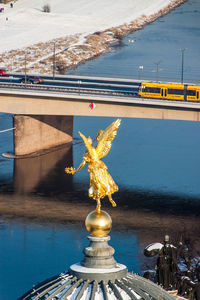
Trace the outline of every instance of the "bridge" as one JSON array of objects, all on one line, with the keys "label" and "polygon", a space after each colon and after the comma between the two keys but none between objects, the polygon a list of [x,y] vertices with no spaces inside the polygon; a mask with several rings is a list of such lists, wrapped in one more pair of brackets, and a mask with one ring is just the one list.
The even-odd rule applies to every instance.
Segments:
[{"label": "bridge", "polygon": [[30,85],[25,86],[14,83],[4,83],[0,90],[0,112],[9,113],[14,114],[13,118],[14,122],[14,147],[16,156],[32,154],[41,150],[62,145],[72,141],[73,125],[73,116],[96,116],[128,118],[144,118],[163,119],[193,121],[200,121],[200,103],[138,98],[136,92],[132,93],[130,91],[138,88],[138,83],[130,82],[127,90],[127,84],[123,81],[117,81],[108,85],[119,87],[115,89],[103,88],[96,88],[96,81],[94,87],[86,88],[82,86],[75,87],[70,86]]}]

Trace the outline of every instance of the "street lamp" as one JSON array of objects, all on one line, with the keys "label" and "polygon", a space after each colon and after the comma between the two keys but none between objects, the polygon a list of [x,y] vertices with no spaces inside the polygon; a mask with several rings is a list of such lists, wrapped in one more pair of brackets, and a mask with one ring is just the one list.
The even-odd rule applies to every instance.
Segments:
[{"label": "street lamp", "polygon": [[143,79],[142,78],[143,65],[140,65],[139,68],[139,80]]},{"label": "street lamp", "polygon": [[13,70],[13,59],[11,59],[10,67],[11,73]]},{"label": "street lamp", "polygon": [[27,79],[27,67],[26,69],[27,61],[27,55],[25,51],[25,71],[24,69],[25,75],[24,79],[25,85],[26,87]]},{"label": "street lamp", "polygon": [[53,79],[55,79],[55,54],[56,44],[54,41],[53,54]]},{"label": "street lamp", "polygon": [[153,63],[156,64],[156,82],[158,82],[158,74],[159,68],[158,67],[161,62],[161,60],[158,62]]},{"label": "street lamp", "polygon": [[183,79],[184,67],[184,51],[187,49],[185,48],[181,49],[180,50],[182,54],[181,63],[182,63],[181,72],[181,83],[183,83]]}]

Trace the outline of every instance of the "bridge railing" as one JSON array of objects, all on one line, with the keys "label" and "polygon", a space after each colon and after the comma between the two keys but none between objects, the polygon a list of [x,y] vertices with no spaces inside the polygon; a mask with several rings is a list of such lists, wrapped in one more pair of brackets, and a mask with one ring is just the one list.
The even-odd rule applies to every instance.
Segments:
[{"label": "bridge railing", "polygon": [[121,90],[123,91],[117,90],[117,91],[106,89],[96,89],[92,88],[92,89],[80,87],[64,87],[48,85],[30,84],[9,83],[0,83],[0,89],[9,90],[13,89],[14,90],[32,90],[36,91],[57,92],[62,93],[81,94],[86,94],[114,96],[119,96],[119,97],[123,96],[130,97],[136,97],[137,95],[136,91],[130,92],[132,91],[127,91]]}]

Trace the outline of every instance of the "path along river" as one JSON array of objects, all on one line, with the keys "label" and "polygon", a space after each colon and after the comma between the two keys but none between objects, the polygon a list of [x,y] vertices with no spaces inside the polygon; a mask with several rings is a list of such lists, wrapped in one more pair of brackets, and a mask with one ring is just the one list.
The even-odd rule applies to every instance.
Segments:
[{"label": "path along river", "polygon": [[[103,129],[112,122],[114,118],[94,118],[76,117],[74,121],[74,142],[73,149],[66,147],[60,150],[39,157],[28,159],[9,160],[0,157],[0,212],[1,218],[0,229],[0,300],[14,300],[36,283],[65,270],[73,263],[82,260],[82,248],[88,244],[86,231],[84,227],[84,220],[88,212],[94,209],[95,203],[87,197],[89,178],[86,168],[72,178],[64,173],[64,167],[73,164],[76,168],[80,162],[85,149],[77,134],[79,130],[85,134],[94,138],[98,129]],[[119,186],[120,191],[114,197],[118,205],[115,209],[110,208],[107,200],[103,200],[103,208],[109,212],[113,220],[110,244],[115,247],[116,252],[115,256],[116,260],[127,265],[129,270],[141,272],[152,262],[142,256],[145,245],[155,241],[161,241],[167,232],[174,244],[182,237],[190,237],[194,246],[199,248],[200,230],[200,182],[199,177],[200,155],[200,123],[162,120],[123,119],[110,153],[103,161],[108,165],[109,171]],[[158,77],[180,79],[181,59],[181,49],[185,48],[184,79],[199,82],[200,62],[199,57],[200,5],[198,0],[190,0],[166,16],[133,35],[127,37],[109,53],[78,68],[70,73],[125,77],[155,77],[156,63],[160,61]],[[0,152],[13,151],[12,138],[12,131],[1,133]],[[0,130],[12,127],[12,117],[1,113]],[[143,65],[143,70],[138,68]]]}]

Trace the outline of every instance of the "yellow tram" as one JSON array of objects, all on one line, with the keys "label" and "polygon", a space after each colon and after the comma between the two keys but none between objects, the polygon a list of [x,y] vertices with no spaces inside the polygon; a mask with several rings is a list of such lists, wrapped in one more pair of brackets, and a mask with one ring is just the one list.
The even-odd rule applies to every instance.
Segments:
[{"label": "yellow tram", "polygon": [[200,86],[196,86],[183,84],[173,83],[160,83],[146,82],[142,82],[138,94],[142,97],[152,98],[169,99],[175,100],[190,101],[200,101]]}]

